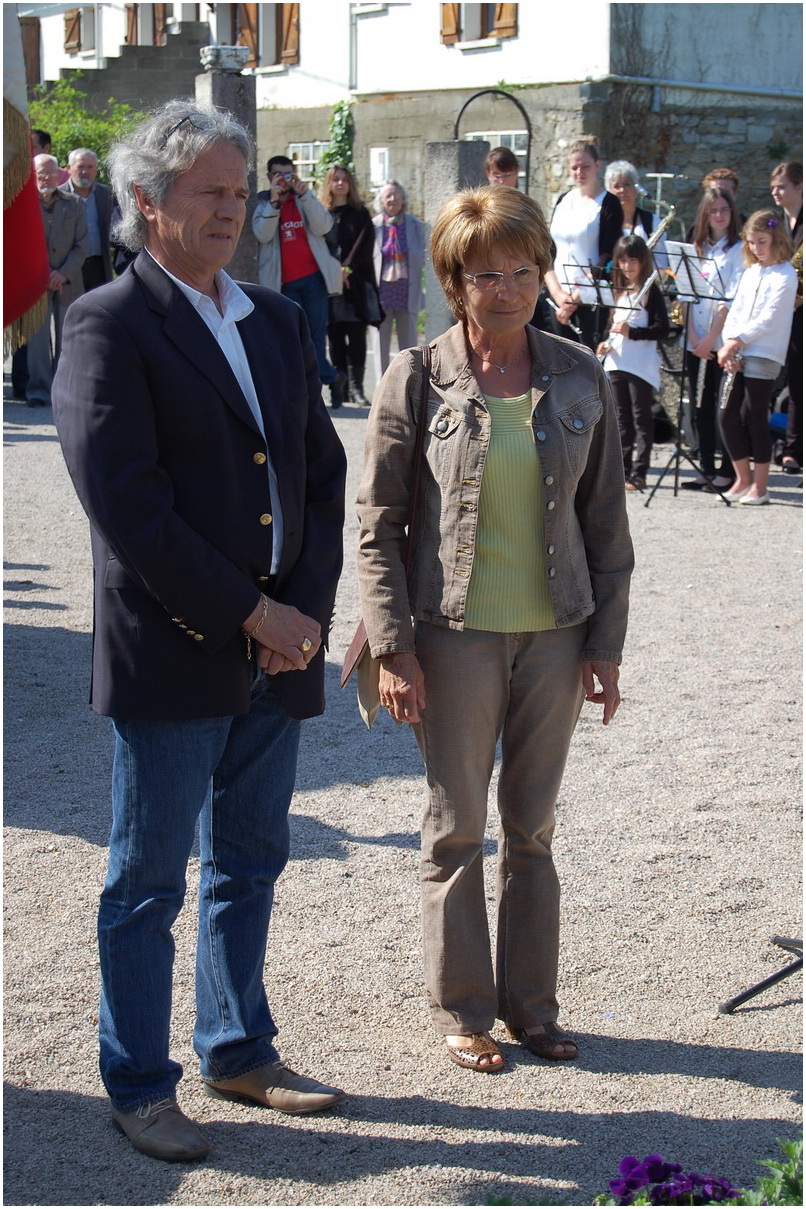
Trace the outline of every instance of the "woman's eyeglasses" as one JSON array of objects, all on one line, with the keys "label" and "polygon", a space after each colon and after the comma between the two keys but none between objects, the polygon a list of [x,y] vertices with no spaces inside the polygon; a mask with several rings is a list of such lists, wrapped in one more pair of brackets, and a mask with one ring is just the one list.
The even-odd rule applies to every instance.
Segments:
[{"label": "woman's eyeglasses", "polygon": [[466,273],[463,269],[463,276],[474,283],[477,289],[486,292],[496,291],[501,289],[505,283],[506,279],[510,279],[517,288],[525,288],[536,284],[539,279],[539,271],[537,266],[524,266],[511,273],[507,273],[496,271],[487,271],[475,274]]}]

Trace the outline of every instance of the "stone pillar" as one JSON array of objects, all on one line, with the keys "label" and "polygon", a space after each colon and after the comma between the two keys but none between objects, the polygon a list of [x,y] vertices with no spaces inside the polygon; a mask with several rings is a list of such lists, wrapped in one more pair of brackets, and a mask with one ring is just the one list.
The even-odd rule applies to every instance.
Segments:
[{"label": "stone pillar", "polygon": [[[431,226],[441,206],[459,191],[465,188],[486,184],[483,165],[491,146],[486,141],[464,141],[427,143],[424,185],[424,217],[426,229],[426,239],[430,238]],[[425,337],[429,342],[453,324],[455,320],[445,301],[444,295],[431,266],[430,256],[426,258],[426,314]]]},{"label": "stone pillar", "polygon": [[[247,129],[256,148],[256,77],[240,74],[249,53],[246,47],[213,46],[202,48],[200,54],[204,72],[195,78],[195,96],[197,100],[228,110]],[[247,205],[247,215],[237,249],[227,271],[237,280],[257,283],[257,267],[258,245],[252,233],[251,218],[256,203],[257,177],[255,169],[249,171],[250,194]]]}]

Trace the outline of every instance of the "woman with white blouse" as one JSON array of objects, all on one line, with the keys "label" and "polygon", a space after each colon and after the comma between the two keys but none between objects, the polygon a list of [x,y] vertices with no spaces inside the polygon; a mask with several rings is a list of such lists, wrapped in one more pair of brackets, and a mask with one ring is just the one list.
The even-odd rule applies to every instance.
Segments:
[{"label": "woman with white blouse", "polygon": [[597,305],[596,289],[591,285],[592,277],[598,278],[612,256],[613,249],[622,232],[622,207],[617,198],[603,187],[599,178],[600,158],[597,145],[591,136],[584,136],[570,147],[568,158],[568,170],[574,186],[560,197],[554,209],[550,229],[556,248],[555,263],[544,279],[555,309],[553,325],[556,334],[582,342],[595,351],[607,312]]},{"label": "woman with white blouse", "polygon": [[[683,483],[683,487],[694,490],[729,487],[735,479],[728,452],[723,448],[720,466],[716,467],[718,395],[723,373],[715,357],[722,343],[722,331],[728,312],[728,305],[735,295],[743,270],[740,221],[731,192],[718,186],[705,189],[697,212],[692,238],[700,261],[699,270],[701,277],[711,283],[716,298],[704,298],[688,307],[685,349],[685,366],[699,447],[700,473],[694,478]],[[722,293],[728,300],[727,304],[717,299]]]},{"label": "woman with white blouse", "polygon": [[769,504],[767,485],[772,446],[768,420],[772,389],[786,356],[791,331],[798,280],[797,273],[790,263],[791,241],[783,221],[770,210],[754,212],[742,231],[745,268],[723,329],[724,342],[718,353],[719,364],[735,375],[721,419],[722,431],[736,475],[736,483],[726,495],[727,499],[750,505]]}]

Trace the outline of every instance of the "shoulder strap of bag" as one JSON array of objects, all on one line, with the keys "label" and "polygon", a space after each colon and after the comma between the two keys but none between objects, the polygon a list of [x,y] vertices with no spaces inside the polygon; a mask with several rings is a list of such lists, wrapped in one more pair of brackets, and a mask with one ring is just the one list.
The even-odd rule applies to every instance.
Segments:
[{"label": "shoulder strap of bag", "polygon": [[363,228],[359,233],[350,251],[347,256],[342,262],[342,267],[349,267],[354,256],[363,239],[365,232]]},{"label": "shoulder strap of bag", "polygon": [[416,437],[409,517],[408,523],[405,567],[407,575],[410,569],[413,552],[415,518],[420,489],[427,410],[430,381],[431,350],[429,345],[422,345],[421,349],[423,361],[420,404],[417,419]]}]

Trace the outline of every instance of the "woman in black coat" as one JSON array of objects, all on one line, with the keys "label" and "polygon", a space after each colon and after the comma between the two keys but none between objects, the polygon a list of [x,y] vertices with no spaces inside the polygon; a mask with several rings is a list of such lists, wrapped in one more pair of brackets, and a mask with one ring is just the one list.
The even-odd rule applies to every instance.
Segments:
[{"label": "woman in black coat", "polygon": [[379,326],[383,318],[379,302],[373,261],[374,231],[370,214],[363,204],[353,174],[345,167],[336,165],[329,168],[324,179],[321,192],[322,203],[334,216],[334,225],[327,238],[333,253],[342,264],[344,278],[342,295],[331,297],[328,336],[331,362],[338,370],[347,375],[350,402],[369,407],[369,401],[364,393],[367,325]]}]

